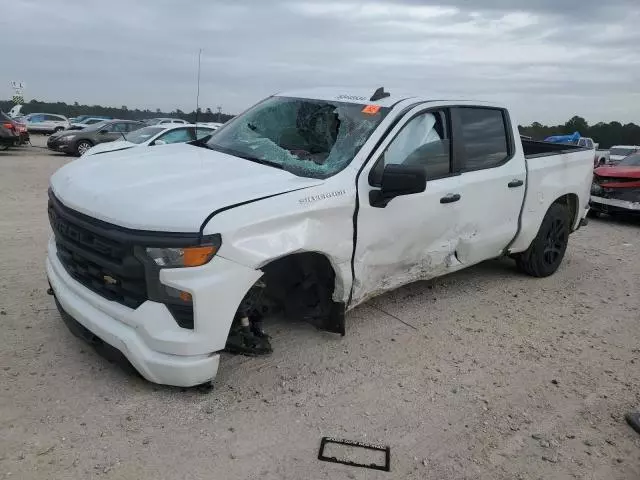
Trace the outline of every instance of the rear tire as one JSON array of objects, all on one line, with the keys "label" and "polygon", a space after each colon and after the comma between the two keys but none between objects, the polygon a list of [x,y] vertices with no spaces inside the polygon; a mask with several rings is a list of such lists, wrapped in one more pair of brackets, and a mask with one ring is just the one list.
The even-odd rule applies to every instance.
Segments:
[{"label": "rear tire", "polygon": [[544,218],[537,235],[527,250],[516,257],[516,264],[521,271],[535,277],[546,277],[552,275],[559,268],[567,248],[570,228],[570,216],[569,209],[563,204],[556,203],[551,205]]},{"label": "rear tire", "polygon": [[86,140],[82,140],[77,143],[76,148],[76,155],[78,156],[82,156],[86,151],[90,149],[93,145],[90,141]]}]

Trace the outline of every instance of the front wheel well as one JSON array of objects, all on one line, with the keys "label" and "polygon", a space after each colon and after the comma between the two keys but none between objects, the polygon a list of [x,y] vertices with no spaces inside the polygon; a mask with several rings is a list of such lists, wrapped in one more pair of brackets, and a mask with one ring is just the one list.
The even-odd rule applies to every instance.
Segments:
[{"label": "front wheel well", "polygon": [[329,259],[323,254],[316,252],[303,252],[285,256],[272,261],[261,267],[263,275],[257,284],[261,290],[259,295],[252,295],[256,300],[250,305],[245,305],[245,310],[259,311],[263,316],[269,312],[282,312],[287,317],[299,320],[305,320],[322,329],[344,334],[344,304],[333,300],[334,291],[336,287],[336,273]]}]

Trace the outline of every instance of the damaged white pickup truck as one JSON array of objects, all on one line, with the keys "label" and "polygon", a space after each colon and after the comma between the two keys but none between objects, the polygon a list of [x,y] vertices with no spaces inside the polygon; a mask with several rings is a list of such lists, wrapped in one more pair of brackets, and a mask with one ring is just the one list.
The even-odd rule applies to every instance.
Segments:
[{"label": "damaged white pickup truck", "polygon": [[585,223],[592,177],[593,151],[574,146],[520,140],[518,130],[506,107],[473,101],[445,101],[393,95],[380,89],[357,92],[320,90],[292,92],[269,97],[233,119],[209,137],[196,142],[156,147],[133,155],[114,152],[75,161],[63,167],[51,177],[48,210],[52,231],[46,264],[51,291],[65,321],[75,334],[124,356],[144,377],[153,382],[182,386],[198,385],[215,379],[221,351],[258,355],[272,351],[261,320],[271,313],[308,320],[320,328],[340,334],[345,333],[345,312],[371,297],[408,283],[444,275],[499,256],[511,256],[523,272],[542,278],[555,272],[565,255],[569,234]]}]

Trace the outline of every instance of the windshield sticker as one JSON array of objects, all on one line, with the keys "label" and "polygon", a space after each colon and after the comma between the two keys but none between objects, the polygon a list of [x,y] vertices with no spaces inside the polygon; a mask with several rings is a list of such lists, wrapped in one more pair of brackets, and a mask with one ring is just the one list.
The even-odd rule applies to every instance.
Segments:
[{"label": "windshield sticker", "polygon": [[367,105],[362,109],[362,113],[372,115],[374,115],[378,113],[381,107],[377,105]]},{"label": "windshield sticker", "polygon": [[332,192],[324,193],[299,199],[299,203],[303,204],[307,204],[326,199],[341,196],[346,194],[346,190],[340,190]]}]

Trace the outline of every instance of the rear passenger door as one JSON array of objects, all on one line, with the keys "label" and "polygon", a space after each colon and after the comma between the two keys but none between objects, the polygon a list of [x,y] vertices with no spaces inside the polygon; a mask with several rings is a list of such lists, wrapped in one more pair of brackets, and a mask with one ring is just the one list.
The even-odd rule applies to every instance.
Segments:
[{"label": "rear passenger door", "polygon": [[507,110],[484,107],[456,107],[451,110],[454,140],[456,147],[456,158],[460,168],[460,216],[458,223],[456,257],[464,266],[499,256],[517,233],[519,216],[525,193],[526,173],[523,153],[516,154],[516,146]]}]

